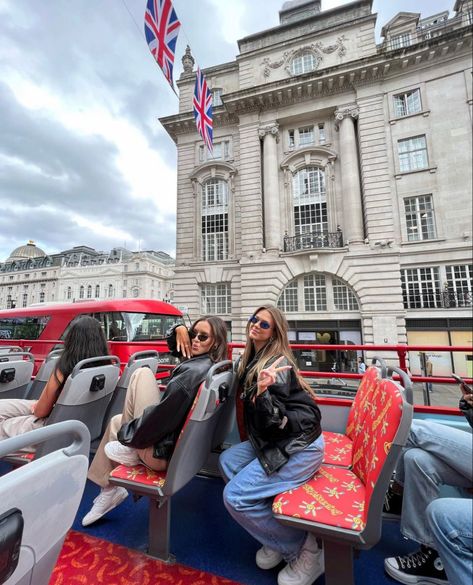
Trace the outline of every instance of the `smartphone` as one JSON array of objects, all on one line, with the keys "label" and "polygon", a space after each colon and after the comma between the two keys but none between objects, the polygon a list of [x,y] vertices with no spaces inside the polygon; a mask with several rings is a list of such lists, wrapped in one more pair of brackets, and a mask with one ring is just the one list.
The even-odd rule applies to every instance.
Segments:
[{"label": "smartphone", "polygon": [[451,375],[460,385],[463,394],[473,394],[473,388],[470,387],[462,378],[455,374],[451,374]]}]

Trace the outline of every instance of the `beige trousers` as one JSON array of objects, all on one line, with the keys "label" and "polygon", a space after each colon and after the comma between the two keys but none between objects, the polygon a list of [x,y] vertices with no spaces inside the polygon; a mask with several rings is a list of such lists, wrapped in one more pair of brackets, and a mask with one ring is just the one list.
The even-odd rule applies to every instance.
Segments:
[{"label": "beige trousers", "polygon": [[[108,479],[110,473],[118,464],[108,459],[103,448],[108,442],[117,440],[117,434],[122,425],[140,416],[146,407],[160,402],[161,396],[155,377],[149,368],[143,367],[136,370],[132,376],[127,391],[122,415],[113,416],[108,425],[89,469],[88,478],[103,488],[109,485]],[[152,469],[161,470],[166,469],[167,461],[153,458],[153,446],[146,449],[137,450],[140,457],[145,464]]]},{"label": "beige trousers", "polygon": [[0,440],[19,435],[40,427],[44,426],[47,418],[39,419],[31,413],[31,409],[36,400],[16,399],[0,399]]}]

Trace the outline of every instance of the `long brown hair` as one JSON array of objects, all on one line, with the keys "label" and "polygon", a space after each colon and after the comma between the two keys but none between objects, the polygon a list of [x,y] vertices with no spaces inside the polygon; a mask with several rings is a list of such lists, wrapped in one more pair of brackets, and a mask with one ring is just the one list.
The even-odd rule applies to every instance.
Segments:
[{"label": "long brown hair", "polygon": [[[259,353],[257,361],[251,368],[246,376],[245,385],[247,387],[254,384],[261,370],[267,367],[269,362],[281,356],[285,356],[292,368],[299,384],[303,389],[313,396],[315,396],[310,386],[301,376],[288,341],[288,323],[286,317],[277,307],[268,305],[258,307],[254,312],[253,316],[264,310],[270,313],[274,324],[272,336]],[[254,357],[254,348],[253,343],[249,338],[250,321],[248,321],[246,328],[246,343],[245,348],[239,363],[238,372],[239,377],[242,377],[248,365]]]},{"label": "long brown hair", "polygon": [[227,329],[224,321],[219,317],[208,315],[209,316],[204,316],[196,320],[191,326],[190,331],[192,331],[199,322],[208,322],[210,326],[214,340],[212,347],[208,354],[211,360],[215,363],[225,360],[228,354],[227,341]]}]

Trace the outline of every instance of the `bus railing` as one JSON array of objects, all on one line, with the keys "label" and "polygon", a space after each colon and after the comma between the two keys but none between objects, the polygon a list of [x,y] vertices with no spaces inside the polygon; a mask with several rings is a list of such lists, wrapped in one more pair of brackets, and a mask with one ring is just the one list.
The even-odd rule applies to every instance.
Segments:
[{"label": "bus railing", "polygon": [[[472,354],[472,347],[468,346],[407,345],[401,344],[394,345],[382,344],[373,345],[363,344],[352,345],[340,344],[335,345],[300,343],[295,343],[290,345],[293,351],[301,350],[305,351],[356,352],[358,356],[362,353],[368,366],[374,354],[381,354],[389,365],[396,365],[409,374],[414,384],[435,385],[456,385],[455,379],[448,376],[429,376],[413,374],[408,369],[409,353],[415,352],[427,354],[438,353],[455,353]],[[306,379],[313,380],[325,379],[332,390],[343,390],[347,386],[343,381],[352,381],[356,383],[362,378],[362,374],[351,371],[339,371],[335,368],[325,371],[301,369],[301,373]],[[154,340],[130,342],[109,342],[112,353],[116,353],[121,357],[120,352],[114,350],[121,346],[127,349],[127,353],[133,353],[146,349],[156,349],[161,355],[170,354],[165,340]],[[47,344],[51,347],[62,345],[63,341],[59,340],[34,340],[16,339],[14,340],[0,340],[0,346],[14,344],[20,347],[25,351],[30,351],[35,354],[35,346]],[[240,353],[246,345],[241,343],[229,342],[228,356],[230,360]],[[160,363],[158,378],[166,378],[175,366],[169,363]],[[424,405],[430,406],[430,396],[425,386],[423,391]],[[452,360],[452,373],[461,373],[467,383],[472,384],[473,378],[465,376],[465,372],[454,372],[454,365]],[[129,355],[126,360],[122,358],[122,368],[126,365]],[[35,358],[37,363],[41,363],[44,358]],[[356,388],[351,387],[354,396]],[[162,359],[167,362],[167,357]]]}]

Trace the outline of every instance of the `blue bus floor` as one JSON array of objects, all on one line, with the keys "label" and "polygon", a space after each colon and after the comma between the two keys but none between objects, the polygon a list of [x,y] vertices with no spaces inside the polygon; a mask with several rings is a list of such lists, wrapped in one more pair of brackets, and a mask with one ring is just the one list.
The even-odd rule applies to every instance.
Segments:
[{"label": "blue bus floor", "polygon": [[[171,549],[178,563],[228,578],[245,585],[276,585],[278,571],[281,567],[268,571],[257,569],[255,562],[255,554],[259,546],[228,514],[222,502],[223,481],[216,478],[197,477],[172,498],[171,531]],[[87,529],[81,526],[81,519],[90,509],[93,499],[98,493],[98,487],[88,481],[85,492],[72,529],[146,553],[148,537],[148,498],[142,498],[135,503],[131,497]],[[370,551],[361,551],[355,562],[355,579],[357,585],[392,585],[396,583],[384,574],[383,561],[385,557],[411,552],[417,545],[400,537],[398,522],[384,521],[382,540]],[[325,580],[322,576],[315,585],[323,585]]]}]

